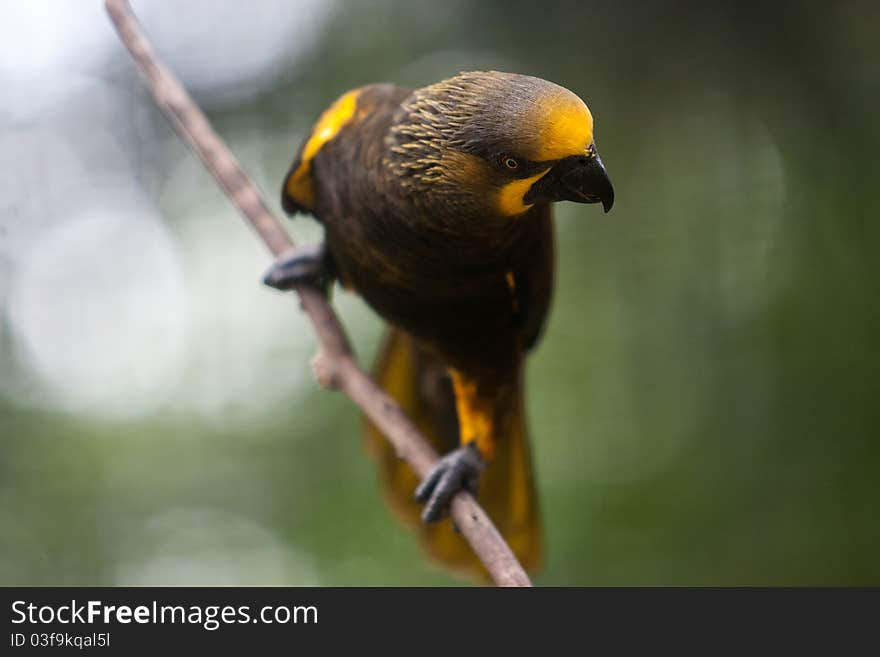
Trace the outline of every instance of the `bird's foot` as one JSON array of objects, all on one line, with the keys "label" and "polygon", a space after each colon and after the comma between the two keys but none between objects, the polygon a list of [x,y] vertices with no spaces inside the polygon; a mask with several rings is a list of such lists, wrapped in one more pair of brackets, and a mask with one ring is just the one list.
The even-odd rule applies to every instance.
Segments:
[{"label": "bird's foot", "polygon": [[332,270],[328,256],[326,246],[323,242],[298,247],[279,256],[263,277],[263,281],[266,285],[281,290],[292,290],[295,286],[304,284],[317,288],[326,294],[329,285],[333,278]]},{"label": "bird's foot", "polygon": [[475,444],[471,442],[463,445],[441,458],[417,487],[415,494],[417,502],[426,503],[422,513],[423,522],[430,523],[442,519],[448,512],[452,498],[461,490],[466,490],[476,497],[479,486],[480,475],[486,464]]}]

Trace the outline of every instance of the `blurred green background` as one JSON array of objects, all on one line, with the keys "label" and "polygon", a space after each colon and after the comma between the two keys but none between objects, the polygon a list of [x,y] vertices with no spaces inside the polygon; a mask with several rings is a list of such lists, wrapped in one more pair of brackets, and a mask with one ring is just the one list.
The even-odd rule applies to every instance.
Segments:
[{"label": "blurred green background", "polygon": [[[134,1],[134,6],[166,61],[179,72],[276,209],[281,180],[312,120],[344,90],[378,80],[418,87],[466,69],[493,68],[544,76],[581,94],[593,110],[599,147],[616,188],[616,205],[607,217],[594,206],[558,206],[559,278],[552,319],[528,371],[529,413],[548,549],[540,585],[880,584],[878,338],[880,333],[879,194],[880,6],[876,3],[760,3],[480,2],[273,0]],[[360,416],[345,398],[316,389],[307,366],[315,342],[295,302],[258,284],[269,257],[151,103],[96,0],[4,3],[0,26],[0,302],[0,585],[135,585],[158,584],[409,585],[459,583],[427,563],[380,499],[372,465],[360,446]],[[364,363],[370,361],[383,326],[359,300],[340,292],[335,300]],[[321,231],[307,218],[289,224],[296,240],[317,240]]]}]

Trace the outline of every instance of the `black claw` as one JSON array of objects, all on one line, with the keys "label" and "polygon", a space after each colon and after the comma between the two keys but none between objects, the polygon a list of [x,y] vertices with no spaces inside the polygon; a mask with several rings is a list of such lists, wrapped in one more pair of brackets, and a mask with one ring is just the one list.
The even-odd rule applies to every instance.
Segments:
[{"label": "black claw", "polygon": [[415,493],[415,497],[418,502],[422,503],[426,503],[443,473],[443,471],[439,462],[421,482],[416,489]]},{"label": "black claw", "polygon": [[439,461],[418,486],[415,493],[417,501],[426,503],[422,515],[423,521],[427,523],[438,521],[446,515],[452,499],[460,490],[466,490],[475,496],[478,491],[480,474],[484,467],[485,463],[474,443],[468,443],[447,454]]},{"label": "black claw", "polygon": [[289,253],[281,255],[273,264],[263,277],[263,281],[266,285],[281,290],[289,290],[300,284],[308,284],[325,292],[332,276],[328,262],[326,246],[322,243],[299,247]]},{"label": "black claw", "polygon": [[475,497],[478,496],[480,480],[480,471],[474,471],[474,472],[465,477],[463,484],[465,489]]}]

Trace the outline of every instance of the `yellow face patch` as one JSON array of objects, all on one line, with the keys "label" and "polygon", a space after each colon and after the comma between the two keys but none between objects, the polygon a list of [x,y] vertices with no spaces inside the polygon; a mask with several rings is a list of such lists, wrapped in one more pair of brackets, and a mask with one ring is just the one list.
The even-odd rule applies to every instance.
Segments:
[{"label": "yellow face patch", "polygon": [[560,93],[551,95],[538,105],[538,115],[534,123],[538,129],[537,153],[533,154],[536,161],[558,160],[569,156],[584,154],[593,140],[593,118],[586,104],[576,95],[562,88]]},{"label": "yellow face patch", "polygon": [[[534,131],[534,140],[530,139],[525,154],[535,162],[552,162],[575,155],[585,155],[589,146],[593,141],[593,118],[586,104],[576,95],[561,87],[556,87],[557,91],[547,95],[537,103],[529,121]],[[532,177],[512,181],[504,185],[498,193],[497,205],[502,215],[509,216],[516,216],[528,210],[532,206],[523,202],[523,198],[528,192],[532,185],[550,170],[550,166]]]},{"label": "yellow face patch", "polygon": [[529,209],[533,205],[524,203],[523,198],[535,182],[545,175],[550,170],[549,166],[548,168],[533,176],[526,178],[514,180],[502,186],[498,194],[498,208],[500,213],[505,216],[515,216],[521,214]]},{"label": "yellow face patch", "polygon": [[336,136],[339,132],[354,116],[357,108],[357,99],[361,90],[353,90],[343,95],[320,116],[313,129],[310,137],[304,146],[299,164],[289,177],[286,186],[286,193],[303,207],[310,208],[314,205],[314,189],[311,177],[311,164],[314,157],[325,144]]}]

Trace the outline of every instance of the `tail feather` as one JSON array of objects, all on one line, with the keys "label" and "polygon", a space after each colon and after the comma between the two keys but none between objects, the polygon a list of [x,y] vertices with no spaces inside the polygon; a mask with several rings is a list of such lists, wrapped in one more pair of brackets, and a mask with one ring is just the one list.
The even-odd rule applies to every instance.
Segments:
[{"label": "tail feather", "polygon": [[[521,384],[520,393],[506,415],[493,461],[482,475],[479,500],[524,567],[529,571],[538,568],[542,559],[542,537],[526,432]],[[458,446],[458,425],[452,387],[444,367],[418,346],[413,338],[399,329],[391,329],[386,337],[376,362],[374,373],[380,386],[395,399],[440,454],[445,453]],[[408,465],[397,457],[392,447],[371,423],[366,422],[367,447],[377,461],[383,493],[400,520],[416,532],[422,545],[433,559],[454,570],[486,579],[487,572],[449,520],[427,525],[420,520],[421,506],[413,499],[418,478]]]}]

